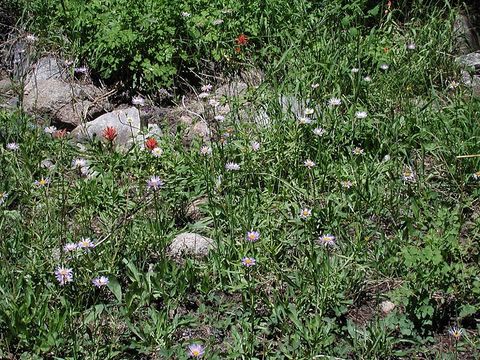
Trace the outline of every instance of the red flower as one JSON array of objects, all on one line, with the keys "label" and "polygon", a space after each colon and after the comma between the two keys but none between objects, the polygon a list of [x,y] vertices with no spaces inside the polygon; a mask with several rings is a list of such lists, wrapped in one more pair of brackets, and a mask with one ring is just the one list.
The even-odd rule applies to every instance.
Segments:
[{"label": "red flower", "polygon": [[116,129],[113,127],[106,127],[103,131],[102,136],[107,140],[111,142],[113,142],[113,141],[117,136],[118,135]]},{"label": "red flower", "polygon": [[236,43],[241,46],[247,45],[248,41],[248,37],[244,34],[243,33],[239,35],[236,40]]},{"label": "red flower", "polygon": [[241,50],[240,46],[235,46],[235,51],[236,53],[240,53],[241,51]]},{"label": "red flower", "polygon": [[52,137],[56,139],[59,139],[65,137],[66,135],[67,130],[65,129],[61,129],[63,130],[57,130],[52,133]]},{"label": "red flower", "polygon": [[158,146],[158,143],[156,139],[151,137],[145,141],[145,147],[149,150],[151,151],[152,150]]}]

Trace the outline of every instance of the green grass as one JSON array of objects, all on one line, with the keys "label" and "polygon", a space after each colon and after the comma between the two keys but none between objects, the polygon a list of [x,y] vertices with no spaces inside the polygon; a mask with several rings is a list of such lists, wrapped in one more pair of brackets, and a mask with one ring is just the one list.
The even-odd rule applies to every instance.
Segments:
[{"label": "green grass", "polygon": [[[238,121],[237,106],[218,127],[218,133],[232,132],[225,143],[211,141],[212,155],[200,155],[200,141],[185,149],[180,134],[158,138],[163,154],[159,159],[136,147],[125,153],[116,153],[103,143],[89,143],[83,153],[66,138],[54,139],[22,111],[0,113],[1,191],[9,194],[0,209],[0,357],[26,359],[186,359],[189,344],[203,344],[207,359],[312,359],[477,358],[480,350],[478,321],[480,288],[479,251],[480,183],[473,174],[480,170],[480,157],[456,157],[478,154],[480,104],[465,87],[447,89],[458,73],[449,54],[452,9],[415,5],[409,14],[378,15],[378,23],[362,24],[343,19],[339,1],[332,3],[330,11],[294,14],[307,20],[300,25],[288,24],[289,32],[266,27],[265,46],[248,53],[235,67],[251,68],[262,58],[266,82],[248,94],[250,108],[265,108],[271,120],[269,127]],[[179,264],[164,254],[174,236],[188,230],[213,238],[217,247],[204,260],[188,257]],[[282,95],[293,97],[316,109],[312,124],[301,124],[291,112],[282,110],[278,100]],[[88,252],[64,253],[63,245],[89,237],[98,245]],[[88,180],[71,166],[73,158],[84,158],[98,175]],[[186,216],[187,205],[197,198],[206,199],[200,220],[194,221]],[[73,281],[61,286],[53,273],[61,264],[73,269]],[[153,174],[161,177],[166,185],[157,192],[147,190],[147,181]],[[324,233],[336,236],[335,247],[326,247],[317,241]],[[101,275],[109,277],[109,287],[96,289],[91,280]],[[386,316],[378,308],[387,299],[397,306]],[[447,333],[453,325],[465,331],[458,342]],[[260,231],[260,239],[252,244],[244,238],[249,230]],[[248,268],[242,265],[243,257],[255,257],[256,265]],[[238,162],[240,171],[226,171],[226,162]],[[48,177],[51,183],[39,189],[33,182]],[[40,165],[47,158],[56,165],[50,170]],[[302,220],[299,212],[311,208],[312,216]],[[333,96],[342,99],[339,106],[327,105]],[[5,144],[19,143],[19,151],[9,151]],[[423,11],[432,15],[422,21],[414,15]],[[317,164],[311,170],[303,165],[308,158]],[[317,126],[326,130],[322,137],[312,133]],[[367,111],[366,119],[355,118],[356,111]],[[250,141],[259,141],[260,150],[252,151]],[[413,171],[413,181],[405,179],[407,169]],[[408,43],[416,43],[416,50],[407,50]],[[378,68],[382,63],[390,64],[387,71]],[[364,152],[358,155],[352,152],[357,146]]]}]

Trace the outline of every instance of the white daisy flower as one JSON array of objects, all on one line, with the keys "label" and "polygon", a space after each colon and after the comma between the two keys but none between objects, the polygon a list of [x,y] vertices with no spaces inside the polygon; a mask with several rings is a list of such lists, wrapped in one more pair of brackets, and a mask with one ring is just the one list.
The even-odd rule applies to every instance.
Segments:
[{"label": "white daisy flower", "polygon": [[234,162],[227,162],[225,166],[226,170],[231,171],[236,171],[240,170],[240,165]]},{"label": "white daisy flower", "polygon": [[355,117],[359,119],[363,119],[367,117],[367,112],[365,111],[358,111],[355,113]]},{"label": "white daisy flower", "polygon": [[337,106],[341,105],[342,102],[340,98],[332,97],[334,98],[329,99],[328,101],[328,105],[334,107],[332,106]]},{"label": "white daisy flower", "polygon": [[52,135],[53,133],[57,131],[57,128],[54,126],[49,126],[44,128],[44,133]]},{"label": "white daisy flower", "polygon": [[312,122],[313,121],[309,118],[307,117],[299,117],[298,120],[299,124],[303,125],[307,124],[311,124]]},{"label": "white daisy flower", "polygon": [[72,160],[72,167],[77,169],[79,168],[86,167],[87,165],[87,161],[85,159],[81,158],[77,158]]},{"label": "white daisy flower", "polygon": [[202,92],[210,92],[212,90],[213,86],[210,84],[206,84],[202,86],[201,89]]},{"label": "white daisy flower", "polygon": [[152,148],[151,154],[155,157],[159,157],[163,154],[163,150],[161,148],[157,147],[156,146],[153,150]]},{"label": "white daisy flower", "polygon": [[316,136],[323,136],[325,133],[326,132],[325,129],[321,128],[322,127],[318,127],[314,129],[313,132]]},{"label": "white daisy flower", "polygon": [[304,161],[304,166],[308,168],[309,169],[311,169],[316,166],[315,162],[311,161],[313,160],[308,159]]}]

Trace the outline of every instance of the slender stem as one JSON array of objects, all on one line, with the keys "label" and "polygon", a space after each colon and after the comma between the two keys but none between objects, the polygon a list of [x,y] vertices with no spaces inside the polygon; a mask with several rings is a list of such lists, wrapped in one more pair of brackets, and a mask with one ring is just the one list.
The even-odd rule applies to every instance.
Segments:
[{"label": "slender stem", "polygon": [[252,359],[254,356],[254,346],[255,322],[254,318],[255,312],[255,298],[254,285],[253,283],[251,274],[249,269],[247,277],[247,280],[249,284],[249,288],[250,310],[250,326],[251,324],[249,340],[251,347],[251,352],[250,354]]}]

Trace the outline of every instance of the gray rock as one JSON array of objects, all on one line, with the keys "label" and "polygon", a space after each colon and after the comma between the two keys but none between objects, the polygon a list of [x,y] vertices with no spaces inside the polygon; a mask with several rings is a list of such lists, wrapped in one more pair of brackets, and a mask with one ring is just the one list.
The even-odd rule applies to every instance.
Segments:
[{"label": "gray rock", "polygon": [[14,89],[14,85],[10,79],[8,78],[2,78],[4,79],[0,79],[0,95],[6,94],[8,92],[13,90]]},{"label": "gray rock", "polygon": [[196,221],[200,220],[202,217],[202,207],[206,205],[208,203],[208,199],[204,197],[203,197],[196,199],[190,203],[188,205],[185,210],[185,216],[189,219]]},{"label": "gray rock", "polygon": [[73,125],[78,125],[88,118],[92,118],[109,108],[108,102],[103,91],[93,85],[87,84],[82,84],[69,80],[65,70],[61,68],[60,64],[55,58],[47,57],[39,60],[35,65],[33,71],[27,79],[24,91],[24,107],[27,112],[47,116],[55,122],[63,123]]},{"label": "gray rock", "polygon": [[470,74],[468,71],[462,70],[461,74],[462,74],[461,80],[464,85],[468,87],[472,90],[472,95],[475,97],[480,98],[480,76],[478,75]]},{"label": "gray rock", "polygon": [[126,109],[112,111],[101,116],[92,121],[78,126],[71,132],[71,136],[78,142],[85,142],[93,140],[95,138],[103,139],[102,134],[103,130],[108,127],[113,127],[117,132],[117,136],[114,141],[114,143],[118,148],[123,149],[130,147],[139,134],[140,130],[140,118],[138,109],[131,107]]},{"label": "gray rock", "polygon": [[264,127],[268,127],[271,123],[271,120],[266,110],[262,108],[256,110],[253,116],[253,122],[257,124]]},{"label": "gray rock", "polygon": [[148,138],[152,137],[156,139],[158,139],[162,136],[162,132],[160,128],[157,124],[148,124],[147,130],[145,133],[144,131],[138,134],[135,138],[135,143],[143,148],[145,148],[145,142]]},{"label": "gray rock", "polygon": [[454,23],[453,35],[454,37],[454,48],[455,52],[462,55],[470,53],[470,52],[480,50],[480,47],[478,35],[475,30],[470,21],[469,17],[464,14],[460,14],[455,18]]},{"label": "gray rock", "polygon": [[298,99],[298,98],[294,96],[281,94],[279,97],[279,102],[282,108],[282,111],[287,114],[289,113],[294,115],[296,119],[297,118],[305,116],[304,112],[308,108],[314,108],[317,117],[321,114],[321,106],[315,106],[311,104],[309,100]]},{"label": "gray rock", "polygon": [[192,143],[193,139],[197,137],[201,138],[204,141],[209,141],[211,133],[208,124],[205,120],[200,120],[191,126],[188,130],[183,138],[183,143],[188,146]]},{"label": "gray rock", "polygon": [[241,72],[240,77],[244,82],[248,84],[249,87],[256,87],[260,86],[263,82],[265,77],[264,72],[257,68],[251,68]]},{"label": "gray rock", "polygon": [[211,249],[215,247],[215,242],[211,239],[195,233],[183,233],[176,236],[170,245],[168,249],[168,254],[173,257],[180,257],[184,254],[188,255],[192,255],[200,257],[203,257],[207,255]]},{"label": "gray rock", "polygon": [[243,95],[244,95],[248,88],[248,86],[245,82],[239,81],[232,81],[217,88],[214,93],[215,97],[237,97]]},{"label": "gray rock", "polygon": [[62,79],[66,80],[66,73],[62,71],[59,59],[52,57],[48,56],[40,59],[34,64],[26,82],[26,90],[31,90],[36,86],[36,82],[38,82],[55,79],[58,80]]},{"label": "gray rock", "polygon": [[168,109],[151,105],[147,105],[145,106],[139,107],[140,117],[142,124],[147,124],[155,122],[157,122],[168,114]]},{"label": "gray rock", "polygon": [[9,78],[5,76],[6,77],[0,77],[0,108],[4,108],[7,109],[16,107],[18,103],[18,97],[15,90],[15,84]]},{"label": "gray rock", "polygon": [[457,57],[457,62],[464,67],[472,71],[480,71],[480,52],[474,52],[468,54]]},{"label": "gray rock", "polygon": [[12,70],[12,74],[14,79],[19,81],[23,81],[28,73],[34,56],[35,48],[24,39],[20,38],[13,41],[12,51],[7,55],[9,66]]},{"label": "gray rock", "polygon": [[10,110],[17,108],[19,105],[19,100],[17,96],[16,96],[1,102],[0,103],[0,108],[8,109],[12,109]]}]

